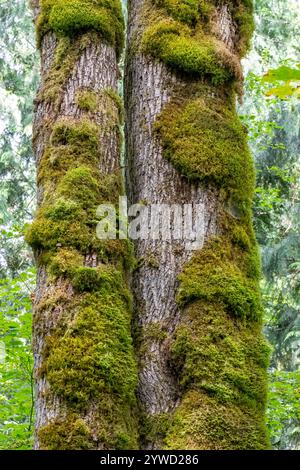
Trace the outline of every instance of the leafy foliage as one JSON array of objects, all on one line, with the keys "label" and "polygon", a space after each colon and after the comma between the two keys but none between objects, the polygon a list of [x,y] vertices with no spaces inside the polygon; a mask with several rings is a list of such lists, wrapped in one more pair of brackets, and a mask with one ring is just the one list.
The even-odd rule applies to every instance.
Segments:
[{"label": "leafy foliage", "polygon": [[271,70],[262,78],[263,82],[272,84],[277,86],[267,91],[267,96],[276,96],[281,99],[285,99],[291,96],[295,95],[300,98],[300,65],[298,64],[297,68],[292,68],[282,64],[279,68]]},{"label": "leafy foliage", "polygon": [[0,358],[0,379],[1,383],[0,394],[0,449],[29,449],[32,445],[33,417],[33,361],[31,347],[31,303],[30,294],[34,287],[35,279],[35,271],[31,268],[12,279],[1,279],[0,284],[0,343],[2,347],[2,354]]},{"label": "leafy foliage", "polygon": [[0,193],[0,449],[27,449],[32,447],[33,417],[33,391],[31,337],[31,305],[30,294],[34,288],[34,271],[32,267],[32,257],[24,242],[23,233],[24,223],[30,219],[33,210],[35,197],[34,166],[31,148],[31,130],[33,97],[37,84],[37,72],[38,62],[35,49],[32,20],[26,0],[15,2],[1,0],[0,17],[2,26],[0,37],[0,175],[1,182]]}]

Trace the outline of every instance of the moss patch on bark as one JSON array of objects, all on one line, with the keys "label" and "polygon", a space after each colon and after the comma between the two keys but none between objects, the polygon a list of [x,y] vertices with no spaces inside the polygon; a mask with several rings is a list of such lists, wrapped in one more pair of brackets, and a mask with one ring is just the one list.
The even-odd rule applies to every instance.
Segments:
[{"label": "moss patch on bark", "polygon": [[253,6],[251,0],[235,0],[227,2],[228,8],[227,12],[231,17],[232,22],[237,31],[235,51],[228,48],[217,34],[215,24],[222,5],[212,0],[207,2],[194,0],[146,0],[144,4],[144,10],[143,21],[145,30],[142,36],[141,47],[142,52],[154,56],[175,70],[190,75],[209,79],[213,84],[218,85],[235,81],[239,82],[243,79],[239,60],[248,50],[253,31]]},{"label": "moss patch on bark", "polygon": [[224,108],[224,101],[201,96],[167,104],[156,122],[155,128],[159,135],[163,148],[164,156],[185,176],[189,179],[203,183],[207,186],[212,185],[224,190],[229,196],[250,201],[252,197],[255,180],[255,173],[253,160],[248,147],[246,130],[242,125],[233,106]]},{"label": "moss patch on bark", "polygon": [[95,0],[41,0],[41,12],[37,21],[37,34],[38,44],[41,45],[41,41],[47,32],[52,31],[59,37],[71,37],[88,32],[94,31],[100,34],[102,38],[115,47],[119,56],[121,52],[124,44],[124,22],[120,0]]}]

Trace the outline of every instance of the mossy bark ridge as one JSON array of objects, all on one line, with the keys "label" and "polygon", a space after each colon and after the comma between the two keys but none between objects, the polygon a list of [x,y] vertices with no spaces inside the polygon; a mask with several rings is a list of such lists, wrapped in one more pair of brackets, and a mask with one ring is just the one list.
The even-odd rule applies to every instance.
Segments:
[{"label": "mossy bark ridge", "polygon": [[34,306],[34,346],[36,385],[36,449],[133,449],[137,447],[136,400],[137,369],[131,336],[132,301],[128,288],[128,277],[132,264],[132,251],[128,242],[116,240],[100,241],[96,236],[96,207],[103,202],[116,204],[123,189],[122,173],[120,168],[121,124],[123,117],[121,101],[117,93],[118,70],[117,62],[123,46],[123,19],[120,1],[56,0],[32,1],[41,56],[41,85],[37,96],[33,140],[37,166],[38,192],[38,210],[34,221],[27,231],[27,239],[34,250],[38,268],[38,283]]},{"label": "mossy bark ridge", "polygon": [[[269,444],[264,420],[269,348],[262,335],[262,308],[259,288],[260,272],[259,254],[252,224],[252,205],[255,183],[254,165],[247,143],[247,134],[239,120],[236,110],[236,93],[242,94],[241,58],[247,51],[253,30],[253,6],[251,0],[214,1],[188,0],[130,0],[127,62],[126,71],[127,150],[128,162],[127,186],[132,202],[179,204],[188,203],[203,203],[205,245],[195,253],[186,251],[184,243],[142,240],[136,243],[137,256],[144,259],[133,277],[134,302],[139,354],[139,397],[143,413],[141,433],[143,448],[190,449],[267,449]],[[155,265],[146,261],[155,258]]]}]

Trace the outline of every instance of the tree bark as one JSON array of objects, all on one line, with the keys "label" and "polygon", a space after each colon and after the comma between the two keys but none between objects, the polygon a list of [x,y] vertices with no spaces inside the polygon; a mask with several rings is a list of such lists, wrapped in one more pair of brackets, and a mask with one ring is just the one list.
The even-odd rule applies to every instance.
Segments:
[{"label": "tree bark", "polygon": [[[131,336],[131,303],[127,285],[128,271],[131,260],[130,251],[126,241],[112,240],[98,240],[96,236],[96,207],[103,202],[116,204],[123,189],[120,165],[121,125],[120,99],[117,94],[119,72],[117,62],[121,46],[120,32],[123,27],[121,7],[116,0],[106,11],[112,30],[108,33],[103,27],[97,4],[89,5],[92,15],[85,10],[86,1],[72,10],[72,2],[51,2],[50,7],[36,1],[32,2],[41,54],[41,85],[37,96],[34,126],[34,148],[37,164],[38,186],[38,213],[27,234],[27,239],[34,249],[38,267],[37,289],[34,304],[34,329],[33,336],[36,384],[36,449],[94,449],[137,448],[137,428],[135,420],[135,402],[136,368]],[[82,24],[82,30],[75,29],[74,24]]]},{"label": "tree bark", "polygon": [[[197,252],[187,250],[187,240],[136,240],[136,255],[140,263],[132,279],[135,318],[137,325],[136,341],[139,360],[139,381],[138,394],[142,412],[141,437],[143,449],[255,449],[268,447],[264,419],[266,373],[268,349],[261,335],[261,309],[259,302],[247,315],[248,307],[228,299],[232,290],[236,295],[239,288],[230,270],[237,271],[254,296],[258,295],[258,273],[252,276],[248,262],[241,261],[251,256],[257,260],[257,249],[251,221],[251,200],[253,196],[253,164],[247,148],[245,134],[225,131],[227,112],[235,122],[230,129],[239,125],[235,109],[235,91],[241,88],[240,58],[249,39],[244,31],[251,35],[252,11],[248,1],[208,2],[177,2],[142,0],[129,0],[128,46],[125,77],[126,138],[127,152],[127,188],[131,203],[156,204],[194,204],[194,217],[197,203],[202,211],[202,226],[198,227],[204,239]],[[222,148],[232,147],[232,162],[229,152],[222,156]],[[234,150],[237,143],[243,156]],[[232,165],[240,174],[228,168]],[[221,293],[222,282],[226,286]]]}]

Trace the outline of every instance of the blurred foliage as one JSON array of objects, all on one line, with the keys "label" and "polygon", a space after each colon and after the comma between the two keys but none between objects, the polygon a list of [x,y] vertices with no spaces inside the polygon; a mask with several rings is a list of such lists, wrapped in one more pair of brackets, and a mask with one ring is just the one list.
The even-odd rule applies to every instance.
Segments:
[{"label": "blurred foliage", "polygon": [[255,47],[245,62],[246,76],[246,91],[244,103],[241,109],[243,121],[249,130],[250,143],[256,159],[257,175],[257,189],[254,209],[256,230],[262,253],[263,267],[265,276],[262,285],[266,314],[266,334],[273,347],[273,353],[270,374],[268,421],[273,447],[279,449],[300,449],[300,415],[299,411],[300,395],[300,236],[300,102],[297,96],[297,88],[299,84],[299,65],[300,1],[256,0],[257,28],[254,40]]},{"label": "blurred foliage", "polygon": [[32,447],[33,424],[33,408],[34,404],[33,395],[34,386],[33,381],[33,361],[31,347],[31,301],[30,294],[34,288],[35,278],[35,270],[31,268],[12,279],[0,279],[0,286],[0,404],[0,450],[10,449],[15,450],[28,449]]},{"label": "blurred foliage", "polygon": [[0,0],[0,19],[1,23],[0,42],[0,226],[0,449],[27,449],[32,447],[33,423],[33,379],[32,375],[33,361],[31,347],[31,324],[32,320],[30,294],[34,289],[34,273],[32,256],[24,242],[23,236],[24,226],[31,219],[35,203],[35,177],[33,157],[31,147],[31,138],[33,98],[38,84],[38,64],[31,13],[26,0],[11,1]]}]

